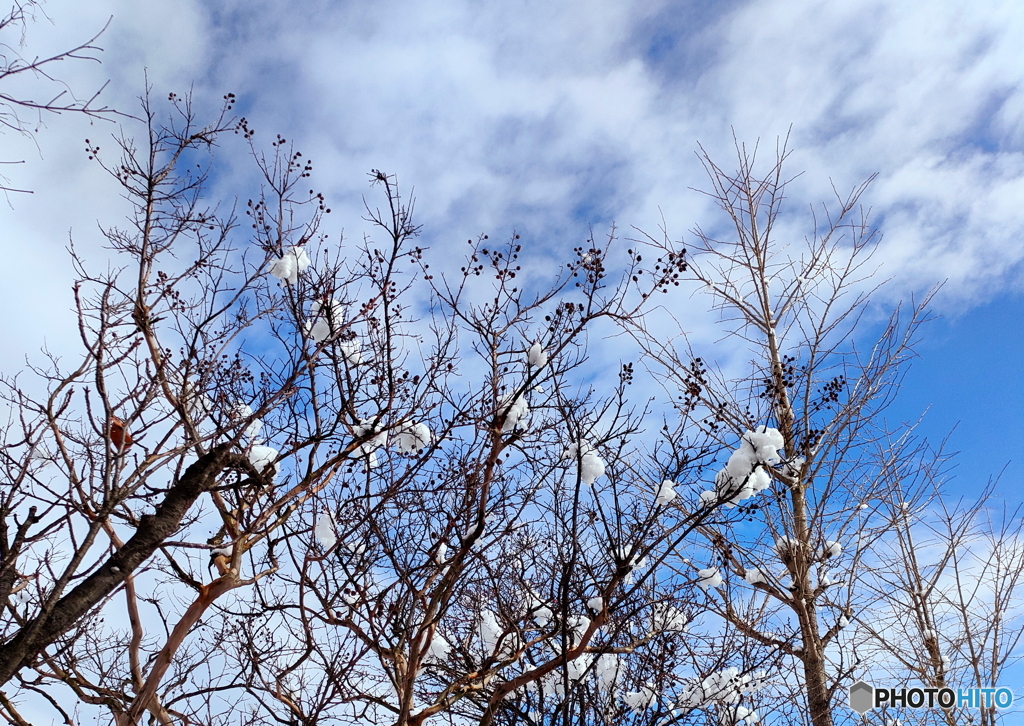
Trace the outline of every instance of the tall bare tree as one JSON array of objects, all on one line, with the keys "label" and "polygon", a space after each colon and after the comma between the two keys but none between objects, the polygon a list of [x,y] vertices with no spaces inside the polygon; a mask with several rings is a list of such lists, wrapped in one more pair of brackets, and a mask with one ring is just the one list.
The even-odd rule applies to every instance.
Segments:
[{"label": "tall bare tree", "polygon": [[[1021,511],[994,507],[995,482],[984,488],[974,501],[952,500],[942,492],[946,458],[917,446],[913,455],[888,466],[892,495],[886,499],[891,527],[871,568],[875,598],[870,609],[874,617],[859,625],[865,640],[861,647],[865,659],[898,683],[911,682],[934,688],[969,689],[1012,685],[1000,681],[1004,674],[1022,658],[1021,641],[1024,630],[1021,608],[1024,574]],[[991,706],[968,708],[959,705],[952,710],[901,711],[898,718],[907,723],[936,724],[974,723],[989,726],[1019,718],[1019,708],[1008,713]],[[900,494],[915,480],[930,488],[920,501],[908,502]]]},{"label": "tall bare tree", "polygon": [[[784,655],[779,685],[791,687],[788,720],[829,726],[860,662],[844,628],[859,616],[870,597],[863,585],[863,559],[890,524],[878,502],[890,493],[885,470],[875,455],[878,442],[889,437],[880,415],[897,390],[927,301],[880,317],[870,295],[878,288],[871,259],[876,237],[859,202],[867,181],[817,216],[812,234],[799,244],[779,232],[788,180],[782,172],[787,153],[783,143],[765,175],[757,172],[755,153],[738,144],[738,170],[729,174],[704,153],[700,155],[712,184],[708,193],[729,219],[721,239],[697,228],[688,275],[710,296],[730,339],[742,346],[751,363],[725,371],[681,338],[667,344],[636,325],[634,333],[679,392],[680,433],[695,426],[732,453],[708,479],[705,500],[742,513],[746,521],[712,519],[699,527],[705,546],[703,558],[718,563],[725,582],[709,593],[705,606],[757,644]],[[666,237],[646,240],[666,252],[673,248]]]}]

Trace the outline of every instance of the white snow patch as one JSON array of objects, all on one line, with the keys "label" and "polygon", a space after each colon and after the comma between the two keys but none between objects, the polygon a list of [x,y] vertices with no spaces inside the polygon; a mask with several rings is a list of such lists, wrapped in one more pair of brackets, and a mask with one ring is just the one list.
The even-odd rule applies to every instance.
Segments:
[{"label": "white snow patch", "polygon": [[331,299],[325,303],[316,301],[311,304],[311,319],[305,323],[305,331],[308,337],[312,338],[316,344],[320,344],[343,329],[344,323],[344,306],[337,300]]},{"label": "white snow patch", "polygon": [[531,366],[539,369],[544,367],[548,361],[548,354],[538,341],[536,342],[529,348],[527,357],[528,363]]},{"label": "white snow patch", "polygon": [[698,684],[686,688],[674,705],[676,708],[689,709],[697,709],[716,703],[736,705],[744,695],[749,695],[762,689],[766,675],[764,671],[741,675],[736,667],[730,667],[709,675]]},{"label": "white snow patch", "polygon": [[233,554],[233,543],[229,543],[229,544],[211,549],[210,553],[211,557],[222,556],[230,558]]},{"label": "white snow patch", "polygon": [[797,539],[786,536],[781,536],[776,541],[773,548],[779,558],[783,560],[787,558],[797,549],[801,547],[801,542]]},{"label": "white snow patch", "polygon": [[543,628],[550,622],[553,615],[552,611],[534,592],[529,592],[527,599],[527,610],[531,613],[534,620],[539,627]]},{"label": "white snow patch", "polygon": [[770,465],[779,463],[782,459],[778,451],[784,449],[785,443],[783,436],[777,429],[762,426],[752,431],[746,431],[742,439],[749,444],[756,453],[757,460]]},{"label": "white snow patch", "polygon": [[578,681],[585,675],[592,664],[594,660],[594,655],[585,653],[566,663],[566,669],[569,680]]},{"label": "white snow patch", "polygon": [[267,468],[271,466],[270,476],[276,479],[279,469],[275,462],[279,454],[278,449],[263,445],[254,445],[249,449],[248,459],[251,465],[259,472],[263,475]]},{"label": "white snow patch", "polygon": [[719,713],[719,720],[720,726],[747,726],[759,723],[759,717],[756,711],[737,704],[722,709]]},{"label": "white snow patch", "polygon": [[601,654],[596,660],[594,668],[594,672],[598,680],[599,685],[606,691],[612,688],[618,678],[621,667],[621,662],[618,654]]},{"label": "white snow patch", "polygon": [[438,565],[442,564],[445,560],[448,548],[447,542],[442,541],[438,543],[435,555],[434,556],[434,560]]},{"label": "white snow patch", "polygon": [[398,427],[394,433],[394,440],[400,452],[407,454],[417,454],[432,443],[433,435],[427,424],[407,422]]},{"label": "white snow patch", "polygon": [[296,285],[299,275],[306,271],[310,265],[310,260],[304,248],[297,246],[293,246],[284,249],[282,257],[273,259],[269,262],[268,272],[276,278],[288,284]]},{"label": "white snow patch", "polygon": [[[247,419],[253,415],[253,409],[247,404],[238,401],[231,410],[231,414],[234,419]],[[249,423],[243,433],[243,435],[249,438],[254,438],[262,428],[263,424],[262,420],[256,418]]]},{"label": "white snow patch", "polygon": [[759,568],[754,567],[745,569],[744,579],[751,585],[763,584],[767,584],[767,580]]},{"label": "white snow patch", "polygon": [[371,470],[379,465],[376,454],[377,449],[384,447],[388,444],[388,432],[379,430],[378,425],[374,423],[374,418],[361,419],[359,424],[353,427],[353,434],[358,438],[373,435],[357,447],[354,453],[357,457],[366,459],[367,467]]},{"label": "white snow patch", "polygon": [[[731,455],[725,467],[715,477],[715,487],[718,498],[724,500],[727,507],[733,507],[769,487],[772,479],[765,466],[779,464],[782,460],[778,450],[784,448],[784,439],[777,429],[762,426],[753,431],[747,431],[742,435],[740,445]],[[701,497],[701,501],[706,505],[713,501],[706,491]]]},{"label": "white snow patch", "polygon": [[724,582],[718,567],[699,570],[698,574],[699,579],[697,583],[706,593],[710,588],[717,588]]},{"label": "white snow patch", "polygon": [[434,635],[428,648],[426,659],[436,662],[443,662],[447,660],[451,647],[450,643],[440,633],[435,631]]},{"label": "white snow patch", "polygon": [[650,632],[654,634],[665,632],[687,632],[689,620],[685,612],[680,609],[675,607],[668,603],[656,603],[652,609],[652,620]]},{"label": "white snow patch", "polygon": [[335,523],[330,512],[325,511],[321,514],[316,523],[314,530],[315,537],[325,550],[329,550],[333,548],[337,542],[337,536],[335,530]]},{"label": "white snow patch", "polygon": [[624,693],[623,700],[628,707],[632,709],[635,714],[639,714],[648,709],[652,708],[657,701],[658,693],[654,688],[652,684],[648,683],[640,689],[640,691]]},{"label": "white snow patch", "polygon": [[510,657],[514,654],[515,648],[514,641],[516,640],[513,635],[506,635],[504,629],[500,624],[496,615],[492,610],[482,609],[478,617],[478,635],[483,646],[485,655],[489,657],[494,654],[500,643],[501,648],[497,655],[502,658]]},{"label": "white snow patch", "polygon": [[631,558],[629,555],[630,551],[630,547],[623,547],[615,550],[616,560],[625,560],[629,571],[623,579],[624,584],[632,584],[634,581],[633,574],[635,570],[646,567],[647,561],[647,557],[642,557],[636,552]]},{"label": "white snow patch", "polygon": [[587,617],[583,615],[578,615],[567,618],[566,625],[571,632],[570,642],[573,647],[580,642],[581,642],[592,621]]},{"label": "white snow patch", "polygon": [[499,413],[505,415],[505,420],[502,427],[502,432],[505,433],[511,432],[517,429],[526,429],[526,419],[529,415],[529,406],[524,396],[520,395],[513,399],[513,394],[508,394],[499,407]]},{"label": "white snow patch", "polygon": [[577,443],[570,444],[562,453],[561,460],[578,460],[581,482],[587,485],[592,485],[595,481],[606,473],[606,464],[591,444],[584,440]]}]

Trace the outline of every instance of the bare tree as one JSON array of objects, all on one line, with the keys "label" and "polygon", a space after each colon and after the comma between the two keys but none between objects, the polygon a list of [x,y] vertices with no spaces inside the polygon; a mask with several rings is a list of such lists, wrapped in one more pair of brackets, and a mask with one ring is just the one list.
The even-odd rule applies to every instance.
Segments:
[{"label": "bare tree", "polygon": [[[198,125],[190,99],[169,95],[169,124],[143,99],[143,138],[120,137],[121,159],[108,164],[91,143],[87,150],[115,178],[136,211],[126,227],[104,230],[121,266],[96,276],[75,255],[80,277],[74,288],[84,357],[69,370],[58,358],[2,382],[13,416],[4,434],[0,590],[6,602],[0,657],[0,681],[17,690],[0,701],[7,721],[21,724],[20,699],[44,699],[70,724],[83,705],[107,710],[118,724],[219,722],[279,723],[472,721],[478,723],[650,722],[671,712],[686,687],[692,705],[713,708],[755,688],[756,658],[735,669],[720,655],[741,647],[730,633],[681,635],[695,614],[692,582],[661,565],[714,511],[673,485],[691,479],[702,457],[699,442],[668,458],[646,447],[649,408],[629,403],[634,364],[623,361],[617,378],[600,387],[603,370],[588,363],[588,336],[609,334],[642,320],[650,299],[687,269],[682,254],[650,275],[635,256],[609,272],[621,244],[612,232],[605,245],[588,240],[546,284],[538,282],[517,234],[496,245],[485,235],[469,242],[463,269],[432,270],[429,251],[415,245],[418,229],[393,177],[374,171],[369,181],[382,192],[384,207],[366,206],[373,233],[357,245],[331,241],[320,229],[329,210],[322,194],[306,191],[313,166],[280,135],[262,152],[247,121],[231,119],[232,95],[213,124]],[[228,130],[242,136],[261,174],[262,190],[246,204],[247,226],[204,199],[210,153]]]},{"label": "bare tree", "polygon": [[[666,344],[637,326],[633,331],[679,393],[680,432],[695,426],[732,453],[712,478],[703,499],[742,513],[746,521],[712,519],[702,524],[705,564],[720,567],[721,587],[710,590],[705,606],[756,644],[784,655],[777,685],[790,690],[787,720],[829,726],[861,662],[844,628],[854,619],[863,619],[870,596],[863,584],[862,562],[891,523],[880,503],[890,492],[885,470],[875,455],[879,442],[891,440],[880,415],[899,387],[901,367],[911,358],[913,339],[923,318],[924,303],[882,317],[870,305],[876,269],[869,264],[876,237],[858,203],[867,183],[836,199],[836,209],[824,208],[823,221],[803,244],[777,240],[787,179],[782,172],[787,149],[783,143],[766,175],[755,172],[755,154],[738,144],[738,172],[730,175],[703,153],[701,157],[711,181],[710,196],[727,215],[730,236],[723,241],[697,228],[688,273],[713,300],[731,340],[741,343],[751,362],[738,375],[717,369],[682,340]],[[647,241],[665,251],[673,249],[666,238]],[[910,488],[901,498],[912,502],[920,493]],[[907,454],[897,446],[892,456]]]},{"label": "bare tree", "polygon": [[[863,654],[896,682],[912,682],[938,689],[978,689],[1004,685],[1000,680],[1006,669],[1020,661],[1024,622],[1020,606],[1024,585],[1021,510],[995,510],[989,503],[996,486],[991,482],[973,502],[951,501],[941,493],[945,458],[926,450],[887,469],[893,493],[905,490],[907,481],[918,480],[931,489],[927,498],[910,504],[897,495],[888,497],[891,526],[872,569],[876,599],[871,607],[874,617],[860,628],[868,638],[861,647]],[[1015,715],[990,706],[978,708],[956,707],[948,710],[908,711],[898,714],[907,723],[949,724],[970,723],[990,726],[1012,720]]]}]

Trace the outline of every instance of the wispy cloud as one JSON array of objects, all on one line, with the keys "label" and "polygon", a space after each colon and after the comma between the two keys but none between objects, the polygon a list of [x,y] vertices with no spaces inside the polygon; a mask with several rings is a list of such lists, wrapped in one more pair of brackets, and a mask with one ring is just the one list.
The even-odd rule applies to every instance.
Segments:
[{"label": "wispy cloud", "polygon": [[[78,88],[112,78],[107,101],[131,111],[146,71],[157,97],[193,86],[199,102],[212,105],[228,90],[239,94],[241,110],[265,137],[287,132],[316,164],[314,183],[330,194],[335,218],[357,237],[367,170],[381,167],[415,187],[429,243],[456,244],[483,231],[502,237],[516,228],[526,241],[554,253],[580,243],[592,224],[598,233],[612,220],[654,230],[662,212],[673,234],[716,223],[705,200],[688,189],[705,183],[693,153],[697,140],[729,166],[733,126],[739,139],[769,146],[792,125],[793,171],[807,170],[791,189],[794,214],[805,215],[806,203],[829,198],[829,179],[843,192],[876,171],[880,176],[866,198],[886,234],[880,257],[904,294],[949,277],[945,295],[961,304],[1020,286],[1019,264],[1024,254],[1024,131],[1021,126],[1023,66],[1014,43],[1024,29],[1024,9],[1014,2],[956,3],[790,0],[713,3],[529,3],[409,2],[288,4],[275,2],[178,3],[172,15],[161,7],[122,2],[80,4],[51,0],[46,7],[55,24],[31,29],[38,42],[58,45],[112,17],[102,66],[67,65],[66,81]],[[112,185],[104,187],[81,153],[82,125],[66,118],[39,137],[46,156],[23,170],[37,197],[2,212],[5,228],[36,242],[14,255],[52,254],[72,227],[95,241],[94,220],[115,221],[119,210]],[[234,163],[218,177],[219,194],[244,196],[252,176]]]}]

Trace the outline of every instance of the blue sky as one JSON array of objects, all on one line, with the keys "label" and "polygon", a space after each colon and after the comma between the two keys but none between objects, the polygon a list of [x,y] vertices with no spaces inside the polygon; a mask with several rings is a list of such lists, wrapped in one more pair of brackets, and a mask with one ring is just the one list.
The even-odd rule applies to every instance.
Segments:
[{"label": "blue sky", "polygon": [[908,372],[905,385],[889,414],[892,420],[913,421],[927,409],[919,431],[933,441],[941,441],[950,431],[948,450],[957,452],[950,490],[968,497],[991,478],[1003,472],[995,495],[1014,505],[1024,500],[1017,483],[1024,471],[1024,380],[1021,375],[1024,352],[1020,324],[1024,317],[1024,295],[1004,294],[993,300],[968,309],[959,315],[950,314],[926,326],[917,359]]},{"label": "blue sky", "polygon": [[[264,141],[286,133],[315,164],[315,184],[328,195],[337,229],[358,240],[366,171],[380,167],[415,188],[427,243],[443,248],[484,232],[501,239],[518,230],[536,255],[553,257],[614,222],[655,232],[663,214],[673,235],[686,237],[692,225],[714,226],[714,212],[692,188],[706,184],[694,154],[698,140],[727,167],[732,157],[732,128],[741,140],[768,144],[792,127],[792,172],[805,171],[790,190],[792,234],[806,232],[806,204],[829,199],[830,179],[843,191],[878,173],[865,198],[884,236],[876,257],[889,284],[884,302],[896,302],[945,281],[915,364],[890,415],[909,421],[931,406],[920,431],[937,440],[957,424],[949,447],[963,452],[953,490],[970,492],[1012,460],[1001,490],[1014,499],[1022,448],[1021,336],[1024,241],[1024,63],[1018,48],[1024,33],[1024,7],[1018,2],[916,2],[908,0],[731,0],[720,2],[277,2],[270,0],[165,3],[121,0],[49,0],[45,18],[29,27],[26,54],[40,54],[78,42],[108,21],[101,63],[63,63],[58,75],[81,95],[110,80],[103,102],[132,111],[147,72],[156,98],[192,88],[200,105],[211,106],[230,90]],[[12,372],[44,342],[58,352],[74,350],[69,266],[62,251],[70,233],[93,264],[106,266],[97,224],[115,224],[126,211],[112,183],[84,158],[86,136],[109,149],[114,125],[64,117],[46,119],[34,142],[5,135],[3,159],[25,159],[27,164],[3,169],[15,185],[35,189],[0,209],[0,246],[11,270],[47,270],[47,275],[14,274],[0,290],[1,368]],[[251,190],[250,168],[234,161],[218,172],[215,192],[229,198]],[[236,146],[223,151],[225,161],[241,156]]]}]

